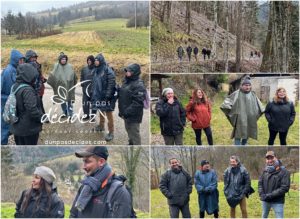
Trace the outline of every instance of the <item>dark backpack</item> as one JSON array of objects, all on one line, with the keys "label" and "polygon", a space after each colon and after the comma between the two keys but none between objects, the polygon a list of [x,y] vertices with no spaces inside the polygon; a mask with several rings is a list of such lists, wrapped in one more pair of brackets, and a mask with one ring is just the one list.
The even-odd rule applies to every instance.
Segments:
[{"label": "dark backpack", "polygon": [[20,84],[14,91],[14,86],[11,87],[11,91],[9,96],[4,107],[3,115],[3,119],[6,123],[10,124],[14,124],[14,123],[18,122],[19,118],[17,116],[17,108],[16,110],[17,105],[16,94],[22,87],[26,87],[30,85],[27,84]]},{"label": "dark backpack", "polygon": [[[121,176],[118,176],[114,179],[118,179],[112,182],[108,191],[106,202],[107,205],[110,212],[113,211],[111,201],[114,194],[117,190],[118,189],[124,186],[130,195],[131,201],[133,204],[133,196],[131,190],[131,188],[123,183],[126,181],[126,177],[119,175]],[[134,211],[133,206],[131,206],[131,213],[130,218],[137,218],[135,210]]]}]

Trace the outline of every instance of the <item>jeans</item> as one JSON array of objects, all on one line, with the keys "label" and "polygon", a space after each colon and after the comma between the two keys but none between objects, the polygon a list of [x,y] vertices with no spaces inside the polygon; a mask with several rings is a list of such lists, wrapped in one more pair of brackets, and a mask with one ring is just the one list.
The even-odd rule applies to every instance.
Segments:
[{"label": "jeans", "polygon": [[275,217],[278,218],[283,218],[284,214],[284,204],[280,203],[275,203],[262,201],[262,218],[268,218],[269,213],[271,208],[273,208],[273,209],[275,213]]},{"label": "jeans", "polygon": [[140,123],[131,123],[125,120],[125,128],[127,132],[129,140],[129,145],[141,145],[140,127]]},{"label": "jeans", "polygon": [[72,116],[73,114],[73,110],[72,101],[67,101],[69,102],[65,102],[61,104],[61,106],[63,113],[67,116]]},{"label": "jeans", "polygon": [[180,133],[180,134],[173,136],[169,136],[163,135],[164,141],[165,141],[165,145],[183,145],[183,133]]},{"label": "jeans", "polygon": [[248,139],[243,139],[235,138],[234,141],[234,143],[236,146],[245,145],[247,144]]},{"label": "jeans", "polygon": [[189,208],[189,203],[187,203],[183,206],[173,205],[169,205],[169,210],[171,219],[172,218],[179,218],[179,213],[181,210],[182,216],[182,218],[191,218],[191,216]]},{"label": "jeans", "polygon": [[[270,134],[269,136],[268,145],[273,145],[278,132],[279,131],[270,130],[269,128],[269,134]],[[287,145],[286,140],[288,131],[284,132],[279,132],[280,145]]]},{"label": "jeans", "polygon": [[[208,143],[208,145],[213,145],[213,141],[211,128],[209,127],[203,129],[206,135]],[[194,129],[194,133],[195,131],[197,145],[202,145],[201,134],[202,129]]]}]

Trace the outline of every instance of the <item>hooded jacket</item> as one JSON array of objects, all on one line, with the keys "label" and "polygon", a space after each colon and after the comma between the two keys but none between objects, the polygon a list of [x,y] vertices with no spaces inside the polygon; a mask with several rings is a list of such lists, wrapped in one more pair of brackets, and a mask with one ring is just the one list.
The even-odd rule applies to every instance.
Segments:
[{"label": "hooded jacket", "polygon": [[262,104],[256,95],[255,92],[251,91],[247,94],[239,89],[231,94],[230,96],[225,99],[220,108],[223,111],[233,128],[232,135],[231,133],[231,138],[235,138],[244,139],[250,138],[257,139],[257,122],[260,116],[263,114],[264,110]]},{"label": "hooded jacket", "polygon": [[124,118],[126,122],[127,121],[131,123],[140,123],[142,122],[144,102],[146,91],[144,84],[144,82],[139,78],[140,72],[140,68],[136,66],[138,65],[132,64],[134,65],[129,65],[132,67],[131,72],[133,73],[131,77],[125,77],[125,78],[121,87],[119,90],[119,98],[118,102],[119,110],[119,116]]},{"label": "hooded jacket", "polygon": [[17,75],[16,82],[13,86],[14,91],[20,84],[27,84],[31,86],[21,87],[16,94],[16,100],[17,104],[16,109],[18,119],[19,118],[18,122],[11,125],[10,128],[10,132],[17,136],[26,136],[33,135],[39,133],[42,129],[41,117],[43,115],[38,95],[34,87],[34,83],[36,79],[39,75],[36,69],[30,64],[23,64],[18,66],[17,71]]},{"label": "hooded jacket", "polygon": [[187,117],[192,123],[192,128],[195,129],[201,129],[206,128],[210,126],[211,114],[211,106],[209,102],[205,103],[197,103],[193,108],[193,100],[190,100],[190,101],[186,107],[186,111]]},{"label": "hooded jacket", "polygon": [[182,168],[180,167],[178,171],[171,170],[171,169],[166,171],[161,177],[161,179],[159,185],[160,190],[163,194],[168,200],[168,204],[170,205],[174,205],[183,206],[187,203],[189,202],[189,196],[191,192],[192,194],[192,179],[190,175]]},{"label": "hooded jacket", "polygon": [[64,203],[59,196],[58,196],[56,187],[54,187],[51,194],[50,203],[46,192],[43,192],[40,199],[39,204],[37,203],[39,194],[34,189],[33,191],[30,198],[28,205],[24,212],[21,212],[21,209],[22,203],[28,190],[24,190],[22,193],[20,198],[16,205],[16,209],[15,218],[64,218]]},{"label": "hooded jacket", "polygon": [[80,82],[87,81],[87,80],[89,81],[82,84],[81,84],[84,96],[85,95],[87,95],[87,92],[90,97],[92,96],[92,88],[93,74],[93,70],[95,66],[94,65],[94,59],[92,57],[94,56],[89,56],[87,59],[87,63],[89,59],[92,60],[92,64],[90,65],[86,65],[86,66],[82,68],[81,73]]},{"label": "hooded jacket", "polygon": [[186,114],[184,109],[181,104],[175,96],[174,99],[174,103],[170,105],[167,101],[167,98],[164,97],[158,101],[156,105],[156,112],[157,114],[160,118],[160,122],[161,134],[163,135],[170,136],[174,136],[183,133],[184,127],[186,123]]},{"label": "hooded jacket", "polygon": [[10,57],[10,62],[6,68],[3,71],[1,75],[1,108],[3,111],[6,102],[11,90],[11,86],[15,83],[16,79],[17,72],[16,69],[18,65],[19,60],[25,57],[17,50],[13,49],[11,52]]},{"label": "hooded jacket", "polygon": [[67,55],[61,54],[58,58],[58,63],[55,64],[53,69],[51,73],[49,75],[47,83],[53,88],[54,94],[54,95],[58,95],[59,94],[58,90],[59,86],[61,86],[67,90],[65,100],[68,101],[75,101],[75,89],[70,90],[77,82],[77,77],[74,71],[72,66],[68,63],[64,65],[60,64],[60,60],[65,57],[68,61]]},{"label": "hooded jacket", "polygon": [[289,192],[290,184],[290,173],[286,170],[284,166],[280,165],[278,169],[271,173],[270,173],[266,170],[264,170],[258,181],[258,189],[261,200],[264,195],[265,197],[263,201],[275,203],[282,203],[282,205],[285,201],[285,193]]},{"label": "hooded jacket", "polygon": [[233,208],[245,197],[247,197],[251,192],[251,182],[250,177],[248,172],[244,166],[240,164],[235,168],[229,167],[225,170],[224,175],[224,193],[227,201],[229,205]]},{"label": "hooded jacket", "polygon": [[100,65],[95,67],[93,70],[92,94],[93,109],[98,109],[102,111],[113,111],[115,107],[115,104],[117,97],[115,94],[116,90],[116,80],[114,71],[107,65],[105,59],[102,54],[99,54],[94,58],[100,61]]},{"label": "hooded jacket", "polygon": [[265,116],[268,122],[268,125],[269,129],[280,132],[286,132],[293,123],[295,119],[296,111],[295,113],[295,108],[293,102],[285,101],[281,102],[277,102],[273,101],[267,104],[265,112]]}]

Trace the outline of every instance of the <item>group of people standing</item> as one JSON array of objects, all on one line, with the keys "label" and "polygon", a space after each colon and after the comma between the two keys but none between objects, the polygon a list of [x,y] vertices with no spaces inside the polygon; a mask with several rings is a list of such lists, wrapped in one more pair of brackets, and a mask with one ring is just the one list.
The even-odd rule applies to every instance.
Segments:
[{"label": "group of people standing", "polygon": [[[189,44],[186,49],[186,52],[188,57],[188,61],[191,62],[191,57],[193,52],[196,62],[198,61],[198,56],[199,50],[197,46],[196,45],[193,49]],[[205,61],[207,55],[207,59],[210,59],[211,51],[212,50],[205,47],[204,46],[201,52],[203,56],[203,60]],[[180,62],[182,62],[183,57],[185,53],[185,52],[184,48],[180,45],[177,49],[177,54]]]},{"label": "group of people standing", "polygon": [[[264,112],[268,122],[269,136],[268,145],[273,145],[277,134],[279,133],[280,145],[287,145],[286,140],[289,128],[294,122],[296,113],[293,102],[287,97],[286,90],[281,87],[277,89],[273,100],[268,103],[265,109],[257,96],[252,90],[251,81],[248,77],[242,81],[240,88],[227,97],[222,104],[220,108],[224,113],[233,128],[231,138],[234,138],[234,145],[246,145],[249,138],[257,139],[257,121]],[[159,116],[161,133],[164,139],[165,145],[183,145],[183,133],[186,126],[186,118],[192,123],[192,127],[195,133],[195,137],[197,145],[202,145],[201,136],[202,130],[206,133],[208,145],[213,145],[213,137],[210,123],[212,116],[212,105],[204,91],[200,88],[194,89],[193,93],[185,109],[175,95],[172,88],[165,88],[162,92],[162,96],[156,105],[156,114]]]},{"label": "group of people standing", "polygon": [[[49,121],[48,117],[45,118],[45,112],[42,99],[44,94],[45,87],[44,83],[48,83],[53,89],[54,95],[52,101],[57,104],[61,105],[62,113],[59,117],[71,121],[74,110],[73,104],[75,101],[75,86],[77,83],[77,76],[71,64],[69,64],[68,56],[62,52],[58,57],[58,61],[54,66],[47,79],[42,75],[41,66],[37,60],[38,56],[36,52],[32,50],[27,50],[25,57],[18,51],[14,49],[11,52],[10,63],[4,70],[1,75],[1,114],[2,116],[7,99],[11,92],[15,92],[16,100],[16,110],[18,117],[18,121],[12,124],[7,124],[1,116],[1,145],[8,145],[8,138],[10,134],[14,135],[16,145],[35,145],[38,143],[39,135],[42,129],[42,124]],[[132,64],[124,68],[124,78],[121,85],[116,85],[116,78],[114,70],[107,64],[103,55],[99,54],[95,57],[91,55],[87,57],[87,65],[82,69],[80,80],[82,88],[82,105],[84,113],[81,119],[96,123],[95,116],[99,111],[100,119],[100,123],[92,130],[101,132],[105,130],[105,121],[106,117],[108,121],[108,132],[105,137],[106,142],[114,139],[114,125],[113,112],[118,99],[119,115],[124,121],[130,145],[141,145],[140,124],[142,122],[144,103],[147,93],[143,80],[140,79],[141,69],[139,64]],[[94,113],[94,119],[90,116]]]},{"label": "group of people standing", "polygon": [[[285,193],[289,192],[290,184],[290,175],[279,159],[278,159],[273,151],[268,151],[265,156],[265,167],[259,178],[258,185],[258,191],[260,199],[262,203],[262,218],[267,218],[272,207],[277,218],[284,218],[284,207]],[[159,185],[160,190],[167,199],[171,218],[178,218],[181,211],[183,218],[192,218],[189,207],[190,195],[192,191],[193,180],[189,173],[183,168],[180,162],[176,157],[169,160],[170,169],[165,172],[161,177]],[[224,171],[223,180],[224,178],[224,194],[227,202],[230,207],[230,218],[236,218],[236,206],[240,204],[242,218],[248,218],[247,207],[247,203],[246,199],[255,191],[251,186],[251,182],[250,175],[246,168],[241,162],[238,156],[232,155],[229,159],[230,166]],[[200,219],[205,217],[205,212],[209,215],[213,214],[214,218],[218,218],[220,209],[219,204],[218,178],[216,171],[212,169],[208,160],[202,160],[199,168],[194,175],[194,180],[195,188],[198,194],[199,214]]]}]

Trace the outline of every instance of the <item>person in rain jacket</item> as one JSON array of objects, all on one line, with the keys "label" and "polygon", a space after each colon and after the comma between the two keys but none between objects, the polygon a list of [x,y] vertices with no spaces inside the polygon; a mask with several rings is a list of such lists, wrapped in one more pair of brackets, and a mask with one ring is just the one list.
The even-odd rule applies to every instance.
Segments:
[{"label": "person in rain jacket", "polygon": [[180,45],[177,49],[177,54],[180,62],[181,62],[184,54],[184,50],[182,46]]},{"label": "person in rain jacket", "polygon": [[224,173],[224,192],[228,205],[229,203],[230,209],[230,217],[235,219],[236,215],[236,205],[240,205],[241,210],[242,214],[242,218],[247,218],[248,214],[247,213],[247,207],[246,200],[253,191],[251,187],[251,183],[250,176],[248,172],[244,166],[241,163],[238,157],[236,156],[231,156],[230,159],[230,167],[227,168]]},{"label": "person in rain jacket", "polygon": [[125,77],[122,85],[119,91],[119,116],[124,119],[125,124],[125,128],[127,132],[129,140],[129,145],[141,145],[140,127],[140,123],[142,122],[143,115],[143,111],[145,96],[147,95],[144,83],[139,77],[141,73],[140,65],[136,64],[132,64],[124,69],[125,73]]},{"label": "person in rain jacket", "polygon": [[202,145],[201,136],[202,128],[205,133],[207,138],[207,140],[209,145],[213,145],[213,141],[211,127],[210,129],[211,111],[211,104],[206,95],[202,89],[195,89],[191,98],[187,106],[186,107],[186,113],[187,117],[192,123],[192,127],[194,131],[195,132],[197,145]]},{"label": "person in rain jacket", "polygon": [[10,56],[10,61],[6,68],[3,71],[1,75],[1,145],[7,145],[8,141],[10,125],[4,121],[2,116],[7,99],[10,94],[12,85],[15,83],[16,79],[17,71],[16,72],[17,67],[19,64],[23,64],[25,58],[18,50],[12,49]]},{"label": "person in rain jacket", "polygon": [[111,141],[114,137],[114,128],[113,113],[117,97],[116,92],[116,79],[114,71],[110,68],[106,62],[104,57],[102,54],[98,54],[95,58],[95,67],[93,70],[92,96],[93,111],[98,110],[100,115],[100,124],[94,128],[97,131],[101,131],[101,132],[105,130],[105,115],[108,121],[108,133],[105,137],[105,141]]},{"label": "person in rain jacket", "polygon": [[250,78],[245,78],[243,81],[240,89],[234,92],[228,97],[224,101],[220,107],[226,116],[233,128],[231,138],[234,138],[234,145],[246,145],[249,137],[257,140],[257,122],[260,117],[264,111],[262,104],[256,95],[255,92],[251,91],[251,83]]},{"label": "person in rain jacket", "polygon": [[276,91],[275,98],[274,96],[273,101],[269,102],[266,107],[265,112],[265,116],[268,122],[269,134],[268,146],[269,145],[273,145],[277,134],[279,133],[280,145],[287,145],[286,139],[287,137],[288,131],[290,127],[293,123],[295,119],[296,111],[295,113],[295,108],[293,102],[289,101],[289,99],[287,96],[285,88],[280,87]]},{"label": "person in rain jacket", "polygon": [[90,110],[92,94],[92,88],[93,72],[95,59],[93,55],[91,55],[87,57],[87,64],[86,66],[82,68],[81,73],[80,82],[85,82],[81,84],[82,88],[82,94],[83,92],[82,99],[83,111],[85,116],[83,116],[84,121],[85,120],[89,120],[90,116]]},{"label": "person in rain jacket", "polygon": [[31,188],[23,191],[20,198],[17,203],[16,206],[15,218],[64,218],[64,203],[57,193],[57,187],[53,184],[56,178],[53,170],[44,166],[40,166],[35,169],[32,182]]},{"label": "person in rain jacket", "polygon": [[18,89],[16,88],[23,84],[29,85],[19,89],[15,94],[16,98],[16,110],[18,117],[18,121],[10,126],[10,132],[14,135],[15,143],[18,145],[37,145],[40,131],[41,133],[42,127],[41,119],[43,114],[40,102],[40,98],[35,88],[36,84],[36,80],[39,76],[38,71],[30,64],[26,63],[18,66],[17,71],[17,75],[16,82],[13,86],[13,90]]},{"label": "person in rain jacket", "polygon": [[[76,85],[77,81],[77,77],[74,71],[72,66],[68,62],[68,56],[61,52],[58,58],[58,63],[55,64],[53,69],[48,78],[47,84],[48,83],[53,89],[53,91],[55,96],[54,101],[61,104],[61,106],[63,113],[63,117],[72,117],[73,113],[73,103],[75,100],[75,90],[73,87]],[[65,96],[58,96],[61,94],[65,94]],[[61,89],[60,91],[57,89]]]},{"label": "person in rain jacket", "polygon": [[156,113],[160,119],[160,123],[161,133],[163,136],[166,145],[183,145],[183,131],[185,126],[186,120],[186,114],[184,109],[182,105],[174,94],[173,89],[171,88],[165,88],[162,93],[162,97],[156,105]]},{"label": "person in rain jacket", "polygon": [[216,172],[212,169],[210,169],[210,165],[208,160],[202,160],[201,162],[201,166],[200,170],[197,170],[195,174],[195,186],[198,193],[198,202],[200,211],[199,216],[200,214],[200,218],[204,218],[205,214],[205,210],[210,216],[210,214],[214,214],[214,218],[218,218],[219,206],[218,207],[219,195],[217,185],[218,181]]}]

